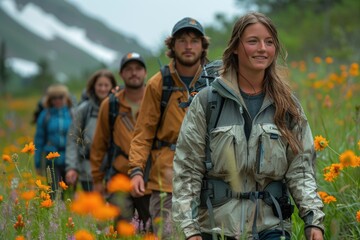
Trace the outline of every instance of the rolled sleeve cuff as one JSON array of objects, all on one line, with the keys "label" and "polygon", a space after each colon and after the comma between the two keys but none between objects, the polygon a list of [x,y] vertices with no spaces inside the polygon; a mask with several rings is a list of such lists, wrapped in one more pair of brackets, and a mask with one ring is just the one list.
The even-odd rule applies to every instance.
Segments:
[{"label": "rolled sleeve cuff", "polygon": [[199,235],[200,237],[201,233],[200,229],[198,229],[192,226],[187,226],[189,227],[185,227],[183,231],[186,238],[187,239],[193,236]]}]

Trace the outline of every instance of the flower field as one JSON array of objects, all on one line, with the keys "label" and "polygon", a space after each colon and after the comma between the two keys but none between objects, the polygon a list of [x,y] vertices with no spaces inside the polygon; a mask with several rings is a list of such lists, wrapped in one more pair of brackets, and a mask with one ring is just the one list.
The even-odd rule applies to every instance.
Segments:
[{"label": "flower field", "polygon": [[[33,111],[39,97],[16,98],[8,97],[0,97],[0,153],[2,157],[0,164],[0,239],[142,239],[162,239],[149,233],[139,233],[139,227],[135,222],[120,222],[114,227],[112,219],[119,214],[121,210],[105,202],[98,193],[75,192],[62,181],[56,184],[57,189],[51,189],[46,178],[38,176],[34,170],[33,155],[37,148],[32,143],[35,130],[34,126],[30,124]],[[335,59],[330,57],[322,58],[318,57],[308,62],[294,62],[289,65],[289,79],[296,95],[300,100],[312,129],[317,154],[316,173],[319,188],[318,192],[324,203],[325,221],[325,239],[360,239],[360,86],[359,63],[344,65],[337,64]],[[109,182],[109,189],[120,196],[131,189],[129,178],[119,175]],[[305,239],[303,232],[303,223],[296,213],[292,215],[293,225],[292,239]],[[46,156],[47,161],[55,161],[59,154],[55,151]],[[48,176],[53,173],[48,168]],[[174,239],[181,239],[178,234]]]}]

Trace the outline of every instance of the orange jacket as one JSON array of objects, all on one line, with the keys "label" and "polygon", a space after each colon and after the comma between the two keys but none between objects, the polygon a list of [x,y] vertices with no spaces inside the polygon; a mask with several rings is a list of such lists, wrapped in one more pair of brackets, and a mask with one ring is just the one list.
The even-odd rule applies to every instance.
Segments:
[{"label": "orange jacket", "polygon": [[[145,94],[142,104],[140,108],[138,117],[134,132],[134,137],[131,143],[131,147],[129,157],[129,172],[130,176],[138,174],[143,174],[149,154],[151,154],[152,161],[148,184],[147,187],[152,190],[168,192],[172,192],[173,163],[174,151],[170,147],[152,148],[154,140],[164,141],[169,143],[176,144],[180,129],[186,110],[177,106],[182,102],[187,102],[189,97],[189,93],[186,89],[186,85],[182,82],[174,66],[174,61],[171,61],[169,65],[170,73],[174,82],[173,86],[182,88],[185,90],[172,92],[167,105],[164,111],[162,120],[160,119],[161,109],[160,105],[162,93],[163,80],[160,72],[156,73],[147,83]],[[199,78],[203,67],[200,66],[189,87],[192,87]],[[158,128],[157,135],[155,135]]]},{"label": "orange jacket", "polygon": [[[93,141],[90,152],[90,158],[93,180],[95,184],[103,181],[105,174],[101,170],[101,164],[108,150],[110,140],[109,117],[109,98],[105,98],[101,104],[98,116],[98,119]],[[125,154],[129,155],[130,144],[133,134],[134,127],[136,122],[131,113],[131,109],[125,98],[125,91],[122,90],[115,94],[119,101],[119,114],[114,123],[113,139],[115,144],[120,147]],[[116,170],[126,175],[128,171],[128,159],[120,153],[116,158],[113,164]]]}]

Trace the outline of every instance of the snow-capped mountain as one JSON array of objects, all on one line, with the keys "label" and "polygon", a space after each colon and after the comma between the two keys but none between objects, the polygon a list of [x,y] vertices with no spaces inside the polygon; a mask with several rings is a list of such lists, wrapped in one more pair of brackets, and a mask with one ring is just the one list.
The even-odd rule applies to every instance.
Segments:
[{"label": "snow-capped mountain", "polygon": [[38,71],[36,63],[40,60],[47,60],[50,64],[51,69],[55,72],[67,75],[74,74],[78,74],[87,70],[98,67],[102,64],[109,66],[117,66],[122,55],[129,51],[138,51],[146,57],[152,54],[140,45],[137,41],[111,29],[98,20],[86,15],[69,2],[61,0],[0,0],[0,41],[5,41],[6,51],[8,59],[7,63],[16,71],[20,74],[26,76]]}]

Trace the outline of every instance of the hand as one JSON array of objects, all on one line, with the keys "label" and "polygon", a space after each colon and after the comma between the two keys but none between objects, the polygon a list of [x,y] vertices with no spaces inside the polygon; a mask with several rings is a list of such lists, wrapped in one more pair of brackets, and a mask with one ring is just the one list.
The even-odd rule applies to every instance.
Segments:
[{"label": "hand", "polygon": [[77,179],[78,179],[78,175],[77,171],[73,170],[75,169],[69,169],[71,170],[67,171],[65,178],[67,183],[71,185],[76,185]]},{"label": "hand", "polygon": [[103,183],[101,182],[97,182],[99,183],[94,183],[93,186],[93,191],[98,192],[101,194],[104,194],[105,192],[105,187]]},{"label": "hand", "polygon": [[307,240],[323,240],[323,234],[321,230],[319,228],[315,227],[309,227],[305,229],[305,233],[306,237]]},{"label": "hand", "polygon": [[131,178],[131,183],[133,187],[132,192],[131,190],[131,195],[134,197],[140,197],[144,196],[145,190],[145,186],[144,182],[143,177],[142,175],[135,175],[135,176]]}]

